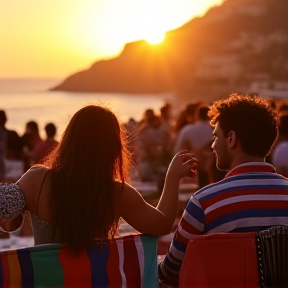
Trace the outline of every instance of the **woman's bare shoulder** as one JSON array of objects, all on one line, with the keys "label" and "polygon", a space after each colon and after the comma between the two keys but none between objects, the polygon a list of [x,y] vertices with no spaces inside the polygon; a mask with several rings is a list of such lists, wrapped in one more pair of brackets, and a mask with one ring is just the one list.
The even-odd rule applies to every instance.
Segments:
[{"label": "woman's bare shoulder", "polygon": [[34,202],[35,197],[38,193],[42,183],[44,177],[50,169],[47,167],[43,165],[33,165],[16,183],[20,188],[25,196],[26,200],[26,202],[30,203],[30,200]]},{"label": "woman's bare shoulder", "polygon": [[33,171],[35,173],[40,173],[47,172],[52,169],[50,169],[50,168],[44,165],[38,164],[36,164],[32,166],[28,171]]},{"label": "woman's bare shoulder", "polygon": [[140,194],[132,185],[127,182],[122,183],[118,181],[115,182],[116,186],[116,195],[120,195],[125,196],[125,194],[135,193]]},{"label": "woman's bare shoulder", "polygon": [[38,165],[33,165],[28,171],[23,174],[23,176],[16,182],[23,182],[25,179],[25,181],[29,179],[30,182],[31,178],[33,180],[37,183],[39,180],[40,182],[42,178],[41,176],[46,174],[50,169],[46,166],[36,164]]}]

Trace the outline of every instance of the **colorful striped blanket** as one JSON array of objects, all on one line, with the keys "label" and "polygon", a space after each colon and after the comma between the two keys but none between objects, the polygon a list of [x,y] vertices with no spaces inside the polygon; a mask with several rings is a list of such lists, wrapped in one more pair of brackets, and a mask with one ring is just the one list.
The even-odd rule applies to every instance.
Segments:
[{"label": "colorful striped blanket", "polygon": [[91,287],[104,288],[125,287],[154,288],[158,287],[157,272],[157,237],[140,234],[126,236],[105,242],[97,243],[85,250],[77,257],[70,254],[67,248],[58,244],[48,244],[20,249],[4,251],[0,252],[0,288],[14,287],[18,288],[43,287],[63,287],[67,288],[76,287],[82,288]]}]

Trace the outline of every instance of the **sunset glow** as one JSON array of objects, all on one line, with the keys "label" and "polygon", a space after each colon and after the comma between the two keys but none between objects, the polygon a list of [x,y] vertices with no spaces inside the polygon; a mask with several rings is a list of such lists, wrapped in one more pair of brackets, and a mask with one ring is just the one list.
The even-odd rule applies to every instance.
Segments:
[{"label": "sunset glow", "polygon": [[2,0],[0,4],[0,25],[5,28],[0,30],[0,39],[1,43],[0,50],[0,77],[63,77],[75,72],[86,68],[98,60],[114,57],[120,53],[126,43],[142,39],[152,44],[158,44],[164,40],[166,32],[179,27],[189,21],[197,15],[202,15],[212,5],[222,4],[223,0],[203,0],[199,1],[183,0],[65,0],[31,0],[27,1],[19,0]]},{"label": "sunset glow", "polygon": [[145,37],[144,38],[147,42],[153,45],[159,44],[163,42],[165,38],[165,34],[161,33],[151,33],[151,35],[148,35]]}]

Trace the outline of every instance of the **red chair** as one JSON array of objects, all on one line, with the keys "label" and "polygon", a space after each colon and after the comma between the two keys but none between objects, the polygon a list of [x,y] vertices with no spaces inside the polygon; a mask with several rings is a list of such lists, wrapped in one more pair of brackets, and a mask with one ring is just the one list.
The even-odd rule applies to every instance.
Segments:
[{"label": "red chair", "polygon": [[179,288],[198,287],[204,288],[213,287],[217,287],[222,288],[227,287],[231,288],[250,287],[260,287],[260,278],[259,274],[256,244],[255,238],[258,233],[253,232],[249,233],[221,233],[195,236],[189,242],[182,265],[180,272],[179,283]]}]

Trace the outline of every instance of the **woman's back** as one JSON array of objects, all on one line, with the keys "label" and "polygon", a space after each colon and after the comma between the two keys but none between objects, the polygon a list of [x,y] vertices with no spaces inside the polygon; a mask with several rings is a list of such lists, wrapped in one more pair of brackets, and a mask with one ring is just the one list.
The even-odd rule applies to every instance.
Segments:
[{"label": "woman's back", "polygon": [[[55,230],[53,223],[51,223],[52,215],[51,205],[48,204],[54,199],[51,199],[51,169],[45,166],[35,165],[30,170],[26,177],[21,178],[17,183],[21,190],[26,192],[25,193],[26,208],[30,215],[34,236],[35,245],[50,243],[62,243],[63,241],[60,236]],[[120,191],[120,185],[115,183],[115,191],[112,192],[115,196],[115,202],[113,199],[113,212],[115,225],[118,223],[120,210],[116,203],[119,202]],[[93,224],[97,222],[97,219],[92,220],[87,224],[92,227],[89,229],[93,230]],[[91,187],[91,190],[97,191],[97,187]],[[81,214],[77,217],[81,220]],[[87,226],[84,222],[82,226]],[[73,226],[73,219],[71,219],[72,224]],[[96,234],[94,238],[98,238]],[[106,238],[110,238],[108,234]],[[95,202],[95,207],[98,205]],[[65,217],[64,214],[61,216]],[[65,213],[64,208],[63,213]],[[93,203],[91,203],[92,207]]]}]

